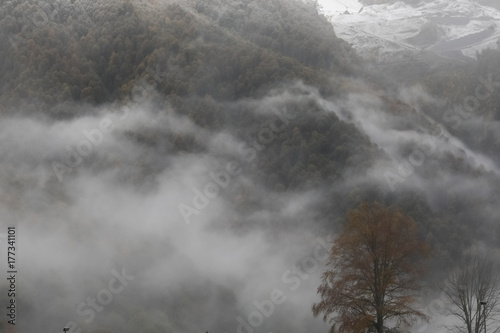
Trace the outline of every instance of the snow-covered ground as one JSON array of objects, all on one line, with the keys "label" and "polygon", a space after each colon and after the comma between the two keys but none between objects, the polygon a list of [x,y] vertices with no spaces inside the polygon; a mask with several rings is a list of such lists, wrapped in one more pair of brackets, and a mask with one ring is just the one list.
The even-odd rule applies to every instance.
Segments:
[{"label": "snow-covered ground", "polygon": [[477,51],[487,48],[499,48],[500,32],[500,12],[495,9],[477,4],[472,0],[433,0],[423,1],[413,6],[402,1],[397,1],[392,4],[384,4],[364,6],[357,0],[318,0],[318,11],[330,19],[335,29],[337,35],[352,44],[361,55],[382,60],[387,60],[398,54],[410,54],[423,50],[429,50],[444,55],[458,57],[462,55],[469,57],[475,57]]}]

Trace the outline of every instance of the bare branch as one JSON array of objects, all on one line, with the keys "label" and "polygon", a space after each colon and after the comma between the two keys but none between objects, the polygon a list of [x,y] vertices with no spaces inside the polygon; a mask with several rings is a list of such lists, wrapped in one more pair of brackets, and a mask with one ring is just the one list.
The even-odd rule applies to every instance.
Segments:
[{"label": "bare branch", "polygon": [[498,269],[490,256],[475,249],[466,254],[454,272],[449,277],[446,283],[446,287],[442,289],[453,307],[448,313],[459,319],[463,326],[464,332],[471,333],[482,333],[486,326],[488,333],[497,333],[500,331],[498,327],[500,315],[500,283]]}]

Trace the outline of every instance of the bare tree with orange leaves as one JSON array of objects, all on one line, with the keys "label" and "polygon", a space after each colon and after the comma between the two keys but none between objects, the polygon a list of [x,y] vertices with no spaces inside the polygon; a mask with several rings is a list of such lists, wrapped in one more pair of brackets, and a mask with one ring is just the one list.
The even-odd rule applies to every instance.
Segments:
[{"label": "bare tree with orange leaves", "polygon": [[[373,332],[382,333],[410,326],[418,319],[427,320],[426,316],[415,308],[416,294],[420,289],[418,279],[423,274],[422,260],[428,253],[427,246],[419,240],[416,234],[416,224],[412,219],[404,215],[398,210],[385,207],[377,203],[362,203],[358,209],[352,210],[348,213],[346,226],[332,246],[328,265],[332,268],[323,273],[322,283],[317,290],[322,299],[320,303],[314,304],[312,308],[314,316],[323,315],[323,320],[332,325],[329,333],[362,333]],[[388,329],[387,325],[391,325],[393,329]]]}]

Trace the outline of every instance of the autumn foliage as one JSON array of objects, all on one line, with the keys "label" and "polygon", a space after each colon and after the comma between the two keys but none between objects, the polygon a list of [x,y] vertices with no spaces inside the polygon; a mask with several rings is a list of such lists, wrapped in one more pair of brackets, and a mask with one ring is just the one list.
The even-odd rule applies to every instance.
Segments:
[{"label": "autumn foliage", "polygon": [[425,319],[425,315],[414,308],[416,293],[419,289],[418,279],[422,272],[420,261],[427,253],[427,247],[417,238],[415,222],[397,210],[385,207],[377,203],[371,204],[363,203],[359,208],[348,213],[347,224],[331,248],[329,266],[332,267],[323,274],[322,283],[317,290],[323,300],[313,306],[313,315],[323,314],[323,320],[332,324],[330,332],[349,333],[376,332],[381,333],[387,330],[387,324],[397,329],[403,326],[410,326],[416,319]]}]

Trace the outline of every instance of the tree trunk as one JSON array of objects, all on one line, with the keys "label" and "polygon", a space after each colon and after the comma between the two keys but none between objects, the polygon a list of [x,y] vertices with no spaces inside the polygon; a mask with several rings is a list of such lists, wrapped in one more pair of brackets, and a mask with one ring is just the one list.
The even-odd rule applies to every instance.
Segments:
[{"label": "tree trunk", "polygon": [[384,329],[383,318],[382,314],[377,314],[377,323],[376,325],[377,333],[384,333]]}]

